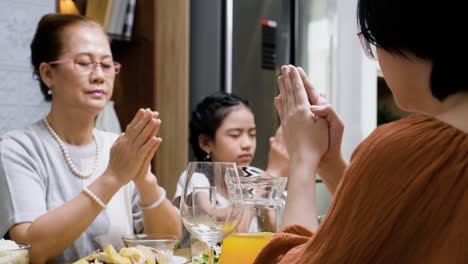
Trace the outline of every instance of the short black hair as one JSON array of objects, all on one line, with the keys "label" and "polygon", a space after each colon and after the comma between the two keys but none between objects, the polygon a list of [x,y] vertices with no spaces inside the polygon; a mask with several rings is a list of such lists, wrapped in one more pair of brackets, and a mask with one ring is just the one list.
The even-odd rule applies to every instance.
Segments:
[{"label": "short black hair", "polygon": [[190,132],[189,139],[194,155],[198,161],[208,160],[206,158],[207,153],[200,148],[198,140],[200,135],[205,135],[210,139],[214,139],[217,131],[223,121],[232,111],[235,106],[243,105],[251,111],[253,111],[249,101],[241,98],[233,94],[222,92],[216,92],[206,97],[199,103],[191,114],[191,118],[189,126]]},{"label": "short black hair", "polygon": [[409,52],[422,59],[432,61],[432,70],[430,78],[430,88],[434,97],[442,101],[448,96],[463,91],[468,91],[462,68],[459,62],[465,61],[466,55],[464,39],[467,35],[466,14],[467,9],[462,7],[462,2],[458,5],[453,2],[443,2],[431,0],[359,0],[357,14],[360,29],[366,39],[387,51],[404,57],[404,52]]}]

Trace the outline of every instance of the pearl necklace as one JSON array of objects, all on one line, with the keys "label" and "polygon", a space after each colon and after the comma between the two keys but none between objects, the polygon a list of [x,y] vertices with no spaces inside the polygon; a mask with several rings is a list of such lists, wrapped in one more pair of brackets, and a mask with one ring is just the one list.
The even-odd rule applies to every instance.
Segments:
[{"label": "pearl necklace", "polygon": [[72,172],[74,174],[79,177],[84,179],[88,178],[93,175],[97,168],[100,154],[100,147],[95,136],[93,133],[93,138],[95,142],[96,146],[96,155],[93,167],[89,173],[83,173],[77,169],[75,165],[74,165],[64,144],[62,140],[55,131],[50,125],[46,117],[43,120],[47,128],[51,134],[55,139],[57,141],[62,152],[65,160],[69,168]]}]

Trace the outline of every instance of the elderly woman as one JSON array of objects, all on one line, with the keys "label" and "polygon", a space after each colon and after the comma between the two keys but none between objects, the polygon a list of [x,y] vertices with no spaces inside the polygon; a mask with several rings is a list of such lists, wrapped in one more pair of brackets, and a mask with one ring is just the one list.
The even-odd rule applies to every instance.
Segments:
[{"label": "elderly woman", "polygon": [[59,263],[75,261],[108,244],[121,247],[121,235],[141,232],[154,233],[181,234],[181,226],[178,212],[166,198],[164,189],[159,186],[156,178],[149,170],[150,162],[162,140],[156,136],[160,125],[157,113],[146,109],[140,109],[123,134],[119,136],[94,129],[94,120],[110,98],[112,94],[115,75],[119,72],[121,65],[113,60],[108,37],[99,24],[84,16],[51,14],[43,17],[39,23],[31,47],[31,56],[34,73],[38,77],[41,89],[46,99],[52,100],[52,108],[47,116],[24,129],[10,132],[1,137],[0,145],[0,234],[31,245],[30,258],[33,263]]},{"label": "elderly woman", "polygon": [[[357,148],[348,165],[341,156],[340,146],[343,124],[331,107],[323,104],[323,100],[312,86],[302,70],[293,66],[284,66],[278,81],[281,94],[275,101],[280,114],[286,144],[290,157],[289,191],[283,221],[284,227],[261,252],[254,263],[468,263],[468,232],[466,226],[468,215],[468,88],[463,68],[457,62],[467,58],[464,47],[467,28],[464,19],[467,9],[460,3],[443,3],[435,1],[360,0],[358,6],[361,42],[368,57],[378,61],[396,102],[401,109],[421,113],[405,119],[379,127]],[[334,194],[334,200],[321,226],[317,227],[315,207],[315,177],[317,171]]]}]

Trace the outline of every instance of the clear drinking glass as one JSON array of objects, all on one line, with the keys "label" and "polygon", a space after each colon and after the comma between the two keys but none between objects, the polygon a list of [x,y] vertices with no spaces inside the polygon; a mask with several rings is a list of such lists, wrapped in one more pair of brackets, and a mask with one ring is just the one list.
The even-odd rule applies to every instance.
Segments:
[{"label": "clear drinking glass", "polygon": [[221,241],[235,230],[241,221],[243,212],[242,199],[242,193],[237,168],[235,163],[227,162],[190,162],[188,166],[186,179],[182,193],[180,204],[180,208],[182,220],[188,231],[197,239],[207,244],[209,248],[209,263],[213,264],[213,250],[217,243]]}]

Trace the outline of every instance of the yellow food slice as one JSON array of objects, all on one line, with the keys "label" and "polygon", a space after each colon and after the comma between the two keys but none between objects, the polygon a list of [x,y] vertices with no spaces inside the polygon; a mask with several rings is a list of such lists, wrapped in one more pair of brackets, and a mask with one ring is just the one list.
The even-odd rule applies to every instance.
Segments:
[{"label": "yellow food slice", "polygon": [[100,251],[101,250],[96,250],[96,251],[86,257],[83,258],[78,260],[72,264],[87,264],[89,263],[88,260],[90,261],[94,261],[95,259],[95,255],[99,253]]},{"label": "yellow food slice", "polygon": [[120,249],[119,254],[120,256],[125,257],[133,261],[136,261],[136,263],[145,263],[146,259],[146,258],[141,251],[136,248],[131,247],[127,248],[125,247]]},{"label": "yellow food slice", "polygon": [[150,250],[154,252],[155,258],[157,264],[171,264],[167,262],[163,256],[163,254],[158,250],[154,248],[150,247],[148,247]]},{"label": "yellow food slice", "polygon": [[154,254],[151,251],[148,247],[141,245],[137,245],[136,248],[137,249],[146,257],[146,264],[159,264],[156,261]]},{"label": "yellow food slice", "polygon": [[120,256],[115,249],[111,244],[110,244],[105,247],[104,252],[109,259],[115,264],[132,264],[131,260],[125,257]]}]

